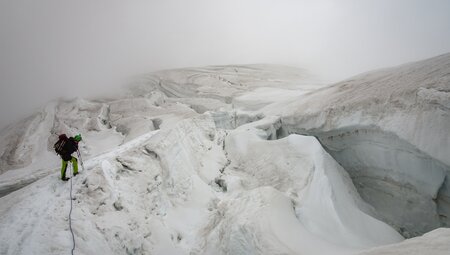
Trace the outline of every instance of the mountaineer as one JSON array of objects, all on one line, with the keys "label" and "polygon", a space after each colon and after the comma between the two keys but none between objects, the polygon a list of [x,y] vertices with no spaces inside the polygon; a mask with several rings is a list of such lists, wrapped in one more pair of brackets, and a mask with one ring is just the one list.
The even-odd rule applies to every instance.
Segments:
[{"label": "mountaineer", "polygon": [[73,168],[73,176],[76,176],[78,173],[78,169],[77,158],[73,157],[71,154],[78,151],[78,144],[82,139],[81,135],[79,134],[73,137],[68,138],[65,134],[59,135],[59,140],[55,143],[54,148],[57,154],[61,156],[62,160],[61,173],[61,180],[66,181],[70,179],[65,176],[68,163],[71,161]]}]

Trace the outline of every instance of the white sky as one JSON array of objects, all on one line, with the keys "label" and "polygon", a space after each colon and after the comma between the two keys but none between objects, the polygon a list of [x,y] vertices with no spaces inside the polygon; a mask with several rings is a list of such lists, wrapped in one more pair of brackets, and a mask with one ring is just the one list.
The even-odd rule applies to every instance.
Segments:
[{"label": "white sky", "polygon": [[251,0],[86,0],[0,0],[0,127],[15,119],[34,112],[35,108],[58,96],[84,96],[114,89],[123,78],[130,75],[157,70],[181,67],[227,64],[270,63],[296,66],[308,69],[327,79],[338,80],[369,70],[426,58],[450,52],[450,1],[444,0]]}]

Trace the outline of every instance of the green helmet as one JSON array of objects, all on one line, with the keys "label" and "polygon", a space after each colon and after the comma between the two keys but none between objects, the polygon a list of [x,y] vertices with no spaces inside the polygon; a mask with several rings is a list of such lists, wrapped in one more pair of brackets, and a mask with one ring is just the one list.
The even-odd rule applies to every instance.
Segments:
[{"label": "green helmet", "polygon": [[74,136],[74,140],[78,142],[82,140],[81,134],[77,134],[79,135]]}]

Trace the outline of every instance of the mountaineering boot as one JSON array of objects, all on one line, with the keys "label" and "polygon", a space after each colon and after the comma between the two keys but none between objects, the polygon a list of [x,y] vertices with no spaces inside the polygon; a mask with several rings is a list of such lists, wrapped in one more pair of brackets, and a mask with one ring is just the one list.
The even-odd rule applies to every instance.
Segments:
[{"label": "mountaineering boot", "polygon": [[67,181],[71,178],[63,177],[62,177],[61,180],[63,181]]}]

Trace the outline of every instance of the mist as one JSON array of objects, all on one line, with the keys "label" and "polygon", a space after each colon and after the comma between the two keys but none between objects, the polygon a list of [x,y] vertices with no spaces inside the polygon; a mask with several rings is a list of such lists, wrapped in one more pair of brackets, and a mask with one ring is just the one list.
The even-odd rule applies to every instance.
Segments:
[{"label": "mist", "polygon": [[139,74],[164,69],[211,65],[267,63],[301,67],[307,69],[331,83],[368,70],[396,65],[450,52],[450,2],[445,0],[421,1],[416,0],[380,1],[343,0],[339,1],[325,0],[312,1],[300,0],[239,0],[192,0],[130,1],[110,0],[106,1],[30,0],[1,0],[0,5],[0,127],[29,114],[56,97],[82,97],[111,93],[126,82],[127,78]]}]

